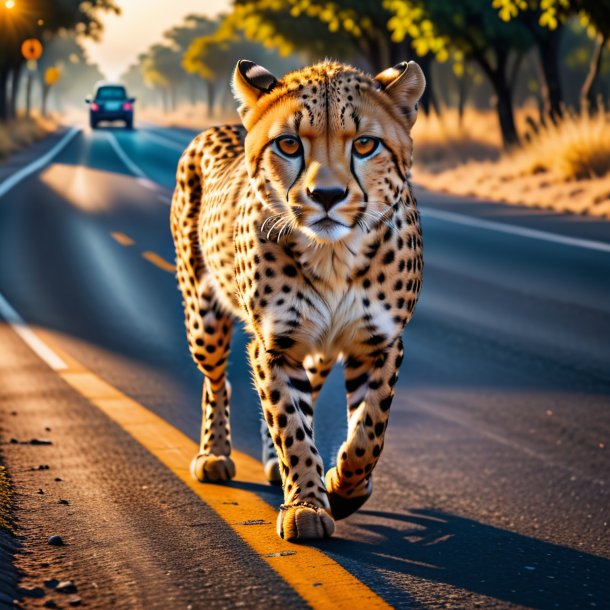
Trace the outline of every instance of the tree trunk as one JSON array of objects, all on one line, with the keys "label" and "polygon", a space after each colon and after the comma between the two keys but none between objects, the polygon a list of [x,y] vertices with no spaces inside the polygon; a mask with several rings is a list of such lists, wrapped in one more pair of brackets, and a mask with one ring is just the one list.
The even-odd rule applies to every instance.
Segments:
[{"label": "tree trunk", "polygon": [[596,45],[593,52],[588,73],[581,90],[580,97],[580,105],[582,110],[585,110],[595,103],[592,95],[594,85],[600,70],[602,56],[604,47],[607,39],[602,33],[598,33],[596,40]]},{"label": "tree trunk", "polygon": [[468,88],[469,80],[465,70],[463,75],[458,78],[458,128],[461,130],[463,126],[463,119],[466,101],[468,93]]},{"label": "tree trunk", "polygon": [[[512,94],[514,96],[517,87],[518,77],[519,71],[522,63],[525,56],[525,52],[518,51],[515,56],[510,72],[508,79],[509,87]],[[513,98],[513,102],[515,101]]]},{"label": "tree trunk", "polygon": [[496,98],[496,109],[498,116],[504,148],[508,149],[519,143],[519,139],[514,119],[514,114],[512,100],[512,94],[506,73],[507,61],[507,54],[505,49],[495,48],[496,61],[494,66],[491,65],[484,54],[472,54],[471,59],[477,62],[488,77],[493,87]]},{"label": "tree trunk", "polygon": [[554,31],[539,27],[538,23],[539,13],[532,13],[532,17],[527,23],[538,50],[543,80],[541,86],[544,99],[544,114],[554,122],[562,116],[563,94],[559,66],[559,48],[565,25],[560,23]]},{"label": "tree trunk", "polygon": [[29,118],[31,114],[31,95],[32,85],[33,79],[31,71],[28,70],[26,88],[26,95],[25,114],[26,118]]},{"label": "tree trunk", "polygon": [[424,73],[426,80],[426,87],[422,96],[419,102],[425,114],[429,115],[432,109],[440,116],[440,109],[437,97],[436,97],[433,84],[434,83],[432,71],[432,54],[427,54],[416,59]]},{"label": "tree trunk", "polygon": [[197,86],[197,82],[192,76],[191,78],[190,76],[188,89],[189,95],[190,105],[195,106],[197,102],[197,94],[196,90]]},{"label": "tree trunk", "polygon": [[42,100],[41,113],[43,117],[47,117],[47,105],[48,97],[50,90],[50,85],[45,84],[43,85],[42,92]]},{"label": "tree trunk", "polygon": [[561,35],[563,31],[563,26],[559,25],[556,30],[545,32],[544,36],[534,35],[539,54],[544,82],[545,113],[554,121],[562,116],[562,112],[563,94],[561,85],[559,63],[559,48],[561,40]]},{"label": "tree trunk", "polygon": [[8,118],[7,95],[7,88],[9,72],[7,64],[1,64],[0,67],[0,121],[5,122]]},{"label": "tree trunk", "polygon": [[206,88],[207,102],[206,100],[207,108],[207,114],[208,118],[212,118],[214,114],[214,91],[212,81],[208,80],[206,83]]},{"label": "tree trunk", "polygon": [[519,139],[514,120],[514,115],[511,91],[503,75],[498,75],[493,84],[497,99],[497,110],[504,148],[507,149],[519,143]]},{"label": "tree trunk", "polygon": [[23,63],[19,60],[13,67],[11,74],[11,92],[9,100],[8,111],[9,118],[16,118],[17,114],[17,100]]}]

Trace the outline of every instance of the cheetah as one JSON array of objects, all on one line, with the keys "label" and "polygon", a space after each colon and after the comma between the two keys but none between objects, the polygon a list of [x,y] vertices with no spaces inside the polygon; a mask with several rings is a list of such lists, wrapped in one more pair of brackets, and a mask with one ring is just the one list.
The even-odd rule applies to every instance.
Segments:
[{"label": "cheetah", "polygon": [[[171,227],[176,253],[177,280],[182,293],[188,341],[193,359],[203,375],[201,445],[191,464],[191,475],[200,481],[223,482],[235,477],[229,421],[230,386],[226,372],[234,319],[242,320],[252,338],[248,351],[254,381],[262,407],[263,462],[267,480],[283,486],[284,501],[278,513],[277,533],[290,541],[331,537],[337,521],[356,511],[372,494],[372,472],[380,456],[403,351],[402,332],[413,313],[422,283],[422,238],[417,208],[410,182],[412,159],[411,131],[426,82],[417,63],[405,61],[372,77],[353,67],[328,60],[277,78],[262,66],[242,59],[234,71],[233,88],[242,125],[224,125],[209,129],[196,136],[179,161],[171,210]],[[348,431],[333,467],[325,473],[313,436],[314,405],[328,373],[339,358],[343,363],[347,399]]]}]

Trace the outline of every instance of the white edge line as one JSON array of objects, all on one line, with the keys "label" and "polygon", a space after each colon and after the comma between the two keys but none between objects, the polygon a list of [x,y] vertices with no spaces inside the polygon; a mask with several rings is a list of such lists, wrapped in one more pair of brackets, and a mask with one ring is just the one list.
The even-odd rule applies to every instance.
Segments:
[{"label": "white edge line", "polygon": [[186,128],[187,133],[182,133],[179,128],[170,127],[147,121],[141,123],[145,129],[150,130],[146,133],[152,133],[184,147],[188,146],[189,142],[197,135],[206,129],[206,127],[199,129],[190,129]]},{"label": "white edge line", "polygon": [[0,198],[4,195],[24,179],[33,173],[39,170],[49,163],[81,130],[80,128],[72,127],[57,144],[46,153],[35,161],[24,167],[19,170],[0,184]]},{"label": "white edge line", "polygon": [[107,138],[113,149],[117,155],[130,172],[138,178],[137,182],[149,190],[157,191],[158,187],[153,181],[149,179],[141,168],[131,160],[119,143],[115,135],[111,132],[106,132]]},{"label": "white edge line", "polygon": [[178,151],[183,152],[188,145],[188,142],[183,145],[166,137],[160,135],[153,132],[148,131],[140,130],[140,132],[144,137],[154,141],[167,148],[173,149]]},{"label": "white edge line", "polygon": [[68,369],[67,364],[50,348],[37,336],[2,295],[0,293],[0,314],[29,347],[55,371]]},{"label": "white edge line", "polygon": [[498,232],[551,242],[586,249],[603,252],[610,253],[610,244],[602,242],[565,236],[529,228],[487,220],[475,218],[461,214],[434,209],[427,206],[418,206],[423,215],[458,224],[491,230]]}]

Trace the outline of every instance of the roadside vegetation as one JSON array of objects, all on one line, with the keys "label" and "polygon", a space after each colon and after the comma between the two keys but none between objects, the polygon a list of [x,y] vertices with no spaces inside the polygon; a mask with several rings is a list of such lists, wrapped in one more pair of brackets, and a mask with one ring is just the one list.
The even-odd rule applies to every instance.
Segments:
[{"label": "roadside vegetation", "polygon": [[[229,84],[236,61],[247,57],[277,74],[331,56],[375,73],[404,60],[415,59],[425,71],[427,84],[416,129],[416,181],[427,187],[515,203],[608,217],[610,70],[610,0],[465,0],[456,4],[441,0],[285,0],[233,0],[229,12],[215,17],[194,14],[173,25],[124,72],[122,79],[137,100],[137,115],[164,124],[200,129],[214,122],[237,119]],[[20,106],[27,117],[34,106],[63,113],[71,102],[83,113],[83,92],[88,92],[102,76],[80,46],[83,36],[99,37],[105,11],[121,12],[116,0],[67,1],[75,10],[67,11],[41,0],[0,3],[0,31],[11,34],[0,39],[0,130],[0,153],[40,130],[38,120],[14,123]],[[28,72],[18,46],[24,37],[36,37],[44,42],[44,53],[37,64],[30,100]],[[19,13],[43,16],[37,21],[18,19]],[[50,84],[45,76],[50,69],[59,79]]]},{"label": "roadside vegetation", "polygon": [[561,119],[538,127],[536,132],[528,131],[530,111],[524,108],[516,113],[516,122],[528,136],[519,147],[503,150],[494,118],[490,112],[469,109],[465,115],[462,128],[457,127],[456,110],[446,109],[439,115],[421,117],[414,129],[416,147],[415,182],[427,189],[533,207],[539,207],[559,211],[610,218],[610,113],[600,109],[594,113],[565,110]]},{"label": "roadside vegetation", "polygon": [[[43,0],[14,0],[0,2],[0,160],[42,138],[59,127],[63,115],[75,99],[81,100],[94,83],[104,77],[96,66],[90,62],[81,44],[83,37],[99,37],[103,29],[99,14],[108,11],[119,13],[118,5],[111,0],[91,0],[85,3],[78,0],[65,0],[60,3]],[[21,48],[27,39],[38,41],[41,54],[28,61]],[[49,105],[53,105],[53,113],[48,112]]]},{"label": "roadside vegetation", "polygon": [[58,118],[54,115],[43,117],[38,114],[33,114],[29,117],[20,116],[0,124],[0,160],[19,150],[28,146],[56,130],[59,125]]},{"label": "roadside vegetation", "polygon": [[244,56],[280,74],[289,69],[327,56],[340,58],[374,73],[407,58],[419,61],[429,82],[414,133],[416,149],[415,181],[424,187],[518,204],[610,217],[610,120],[606,108],[610,95],[610,0],[467,0],[458,4],[437,0],[385,0],[367,4],[353,0],[286,0],[234,0],[232,12],[214,19],[192,15],[171,29],[130,67],[124,78],[146,106],[145,117],[160,123],[200,129],[214,122],[237,119],[228,87],[235,62]]},{"label": "roadside vegetation", "polygon": [[10,511],[13,498],[13,488],[5,467],[0,464],[0,531],[3,530],[12,534],[15,534],[12,522],[11,511]]}]

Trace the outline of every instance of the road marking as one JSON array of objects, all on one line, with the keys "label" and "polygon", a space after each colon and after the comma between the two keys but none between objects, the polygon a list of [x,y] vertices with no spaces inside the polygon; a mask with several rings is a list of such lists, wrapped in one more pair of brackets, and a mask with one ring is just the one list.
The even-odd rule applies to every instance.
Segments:
[{"label": "road marking", "polygon": [[211,126],[212,125],[203,126],[200,128],[194,129],[188,129],[184,132],[179,128],[161,125],[153,122],[146,121],[141,123],[145,128],[158,135],[183,146],[183,149],[187,147],[194,137]]},{"label": "road marking", "polygon": [[167,261],[163,258],[157,254],[151,251],[142,252],[142,257],[161,269],[168,272],[173,274],[176,270],[175,265]]},{"label": "road marking", "polygon": [[119,143],[117,138],[113,133],[108,131],[109,132],[105,132],[108,140],[117,155],[132,174],[133,174],[138,178],[137,182],[149,190],[157,191],[158,187],[153,181],[149,179],[141,168],[131,160]]},{"label": "road marking", "polygon": [[55,371],[60,371],[68,368],[65,362],[36,335],[3,296],[0,293],[0,314],[31,349]]},{"label": "road marking", "polygon": [[0,198],[4,195],[24,179],[33,173],[39,170],[52,161],[55,156],[64,149],[67,145],[81,130],[80,128],[71,128],[55,146],[35,161],[17,171],[0,184]]},{"label": "road marking", "polygon": [[132,246],[135,242],[134,240],[125,234],[120,232],[111,232],[112,238],[120,244],[126,247]]},{"label": "road marking", "polygon": [[[110,418],[152,454],[200,498],[290,586],[313,608],[350,610],[364,606],[368,610],[392,608],[385,601],[349,572],[317,548],[303,544],[292,544],[279,538],[275,532],[276,510],[247,488],[254,484],[267,485],[260,462],[238,451],[231,452],[238,474],[234,484],[201,484],[191,478],[189,468],[191,458],[198,450],[197,444],[170,424],[87,369],[57,346],[49,347],[54,342],[49,331],[37,330],[42,339],[30,330],[14,310],[0,295],[0,312],[12,326],[12,320],[18,319],[20,328],[26,328],[53,358],[43,358],[70,386]],[[27,339],[26,343],[40,354]]]},{"label": "road marking", "polygon": [[140,133],[151,140],[155,141],[159,144],[168,148],[179,151],[179,152],[183,152],[188,145],[188,143],[183,145],[164,136],[149,131],[145,131],[141,130]]},{"label": "road marking", "polygon": [[498,232],[551,242],[586,249],[604,252],[610,252],[610,244],[592,240],[571,237],[519,226],[501,223],[489,220],[476,218],[461,214],[434,209],[427,206],[418,206],[424,218],[427,216],[441,220],[458,224],[491,230]]}]

